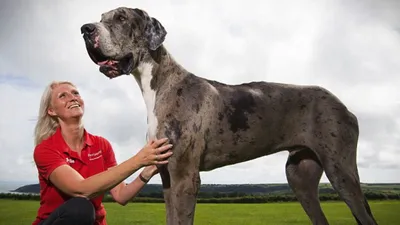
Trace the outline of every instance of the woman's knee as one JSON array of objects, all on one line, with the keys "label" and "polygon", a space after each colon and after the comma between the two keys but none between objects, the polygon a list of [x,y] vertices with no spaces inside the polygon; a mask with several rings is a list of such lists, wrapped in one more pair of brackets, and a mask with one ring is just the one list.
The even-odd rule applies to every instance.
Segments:
[{"label": "woman's knee", "polygon": [[73,197],[75,198],[70,199],[67,204],[68,204],[69,212],[70,216],[79,220],[81,222],[85,222],[82,224],[93,224],[95,220],[95,211],[94,207],[92,203],[89,199],[82,197]]}]

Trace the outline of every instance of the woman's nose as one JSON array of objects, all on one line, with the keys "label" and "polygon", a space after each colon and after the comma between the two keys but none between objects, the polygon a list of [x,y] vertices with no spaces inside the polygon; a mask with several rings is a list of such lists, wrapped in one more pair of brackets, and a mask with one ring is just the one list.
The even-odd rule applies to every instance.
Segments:
[{"label": "woman's nose", "polygon": [[71,101],[77,101],[77,99],[78,99],[76,95],[72,94],[68,94],[67,96],[67,100],[70,102]]}]

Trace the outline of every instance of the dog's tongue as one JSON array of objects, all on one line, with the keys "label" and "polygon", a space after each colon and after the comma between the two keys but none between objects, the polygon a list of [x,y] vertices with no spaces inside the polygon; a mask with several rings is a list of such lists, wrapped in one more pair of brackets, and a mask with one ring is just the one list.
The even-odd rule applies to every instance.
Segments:
[{"label": "dog's tongue", "polygon": [[112,78],[116,77],[120,72],[118,68],[118,66],[119,62],[114,60],[104,60],[106,61],[101,61],[97,63],[100,67],[100,72],[101,72],[107,76],[107,77]]},{"label": "dog's tongue", "polygon": [[118,63],[118,61],[112,60],[107,60],[103,61],[96,63],[100,66],[102,66],[107,65],[112,66]]},{"label": "dog's tongue", "polygon": [[97,64],[100,66],[106,65],[108,61],[109,60],[105,61],[99,62]]}]

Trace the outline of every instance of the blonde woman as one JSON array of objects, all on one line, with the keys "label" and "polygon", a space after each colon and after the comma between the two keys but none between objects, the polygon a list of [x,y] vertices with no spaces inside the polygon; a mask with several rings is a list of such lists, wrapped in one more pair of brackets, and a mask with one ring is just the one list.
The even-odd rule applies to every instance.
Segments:
[{"label": "blonde woman", "polygon": [[[84,114],[84,102],[75,85],[69,82],[51,82],[43,93],[39,111],[39,116],[35,131],[35,139],[34,160],[38,169],[41,201],[36,218],[32,225],[106,225],[105,210],[101,202],[105,192],[109,191],[116,202],[124,205],[138,193],[151,177],[158,173],[156,165],[166,164],[172,153],[170,149],[173,145],[167,144],[166,138],[149,142],[135,155],[118,165],[114,155],[113,149],[108,140],[103,137],[91,134],[83,127],[82,118]],[[128,184],[123,181],[143,166],[144,168],[138,177]]]}]

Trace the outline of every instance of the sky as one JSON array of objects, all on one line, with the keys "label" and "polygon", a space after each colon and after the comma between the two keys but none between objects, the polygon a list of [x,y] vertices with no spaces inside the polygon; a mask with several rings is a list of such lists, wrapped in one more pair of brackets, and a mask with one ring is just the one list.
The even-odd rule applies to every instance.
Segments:
[{"label": "sky", "polygon": [[[100,73],[88,56],[79,29],[84,23],[98,21],[103,12],[122,6],[143,9],[161,22],[168,32],[164,45],[174,58],[189,71],[201,77],[231,84],[259,81],[319,85],[333,92],[359,118],[360,136],[357,157],[361,182],[400,182],[400,91],[400,2],[395,0],[366,0],[318,1],[308,0],[288,1],[256,0],[240,1],[183,0],[133,1],[81,1],[73,0],[56,1],[44,0],[38,1],[4,0],[0,3],[0,170],[0,181],[37,183],[37,172],[33,160],[33,133],[38,111],[40,99],[46,85],[54,80],[69,80],[77,85],[86,103],[84,119],[86,129],[91,133],[105,137],[112,143],[119,164],[132,156],[145,144],[146,122],[146,108],[139,88],[133,77],[125,76],[110,80]],[[286,183],[284,166],[289,153],[281,152],[246,162],[201,173],[202,184]],[[161,183],[160,177],[156,176],[149,183]],[[135,172],[127,181],[137,177]],[[328,181],[323,174],[322,182]]]}]

